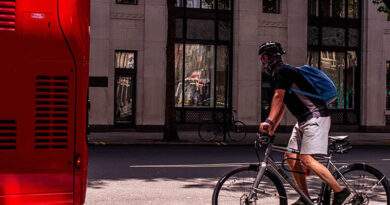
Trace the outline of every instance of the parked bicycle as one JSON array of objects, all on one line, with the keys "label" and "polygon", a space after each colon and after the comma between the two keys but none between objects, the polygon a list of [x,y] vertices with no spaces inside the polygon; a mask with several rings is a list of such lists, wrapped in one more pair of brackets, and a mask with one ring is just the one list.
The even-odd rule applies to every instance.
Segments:
[{"label": "parked bicycle", "polygon": [[218,136],[222,136],[223,138],[227,134],[232,141],[236,141],[237,142],[242,140],[245,138],[247,131],[247,126],[241,121],[235,120],[234,116],[235,110],[233,110],[233,114],[228,115],[224,114],[224,118],[223,116],[222,119],[219,119],[214,115],[212,120],[210,121],[204,122],[200,124],[198,128],[198,132],[199,136],[202,140],[207,142],[215,140]]},{"label": "parked bicycle", "polygon": [[[322,182],[320,191],[317,197],[313,201],[304,194],[287,174],[285,171],[293,172],[285,168],[284,164],[287,159],[283,159],[281,167],[276,164],[270,155],[272,151],[287,152],[299,154],[299,151],[284,147],[273,145],[274,136],[270,136],[266,134],[260,134],[255,143],[256,152],[260,163],[234,169],[219,179],[214,191],[212,201],[212,205],[222,205],[237,204],[244,205],[263,204],[270,205],[274,204],[287,205],[287,194],[281,179],[288,183],[304,200],[308,204],[322,204],[329,205],[333,199],[333,194],[331,189],[326,183]],[[338,169],[332,161],[333,155],[347,153],[352,147],[347,140],[347,136],[330,136],[329,155],[315,156],[325,161],[326,167],[332,172],[335,178],[351,192],[354,196],[345,204],[350,204],[354,205],[361,204],[389,204],[390,189],[388,180],[385,175],[375,168],[364,163],[359,163],[344,165]],[[259,160],[261,156],[263,160]]]}]

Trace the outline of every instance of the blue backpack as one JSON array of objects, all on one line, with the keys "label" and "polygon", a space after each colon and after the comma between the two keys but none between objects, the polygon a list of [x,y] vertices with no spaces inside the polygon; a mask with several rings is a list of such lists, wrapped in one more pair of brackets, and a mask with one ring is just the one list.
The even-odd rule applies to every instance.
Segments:
[{"label": "blue backpack", "polygon": [[297,67],[298,71],[302,74],[309,83],[317,92],[316,94],[307,92],[293,88],[290,89],[291,91],[302,94],[306,96],[307,96],[320,99],[326,103],[328,104],[334,101],[337,97],[337,90],[334,84],[330,78],[322,71],[316,68],[314,68],[308,65],[303,65],[305,66]]}]

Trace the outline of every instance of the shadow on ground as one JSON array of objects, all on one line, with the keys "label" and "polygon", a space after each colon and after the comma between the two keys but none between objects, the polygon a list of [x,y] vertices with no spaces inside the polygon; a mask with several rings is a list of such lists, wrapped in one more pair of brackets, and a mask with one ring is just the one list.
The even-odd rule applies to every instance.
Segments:
[{"label": "shadow on ground", "polygon": [[[182,188],[193,189],[200,188],[213,189],[217,180],[224,174],[230,170],[243,165],[257,162],[254,148],[251,146],[234,146],[230,147],[218,146],[138,146],[135,145],[131,146],[89,146],[88,188],[97,189],[102,189],[107,185],[106,181],[121,181],[134,179],[141,180],[145,182],[156,182],[164,180],[172,180],[186,182]],[[386,159],[388,155],[387,147],[383,146],[363,147],[356,146],[350,153],[335,157],[336,161],[353,163],[360,162],[369,162],[387,175],[389,174],[390,170],[386,169],[389,163]],[[315,176],[310,176],[308,182],[311,193],[317,193],[320,188],[320,184],[321,180]],[[273,156],[276,161],[282,160],[282,153],[273,153]],[[286,184],[287,191],[291,193],[292,189]],[[299,196],[293,193],[292,198]],[[375,159],[371,158],[375,155]]]}]

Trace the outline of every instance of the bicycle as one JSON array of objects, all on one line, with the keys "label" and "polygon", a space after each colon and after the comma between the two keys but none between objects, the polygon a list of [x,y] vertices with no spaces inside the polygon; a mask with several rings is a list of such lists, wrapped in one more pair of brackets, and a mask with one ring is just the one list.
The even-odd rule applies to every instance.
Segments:
[{"label": "bicycle", "polygon": [[[281,162],[282,168],[277,165],[270,155],[272,150],[280,152],[287,152],[299,154],[299,151],[290,148],[273,145],[274,137],[261,132],[255,142],[255,147],[259,163],[234,169],[221,177],[216,186],[213,193],[212,204],[216,205],[237,204],[244,205],[263,204],[270,205],[274,204],[287,205],[287,195],[282,180],[288,183],[304,200],[308,204],[315,204],[328,205],[331,203],[333,196],[331,188],[322,181],[320,192],[317,197],[313,201],[302,192],[285,171],[294,172],[285,168],[284,164],[286,160],[291,160],[291,158],[285,159]],[[385,175],[375,168],[364,163],[360,163],[350,164],[337,168],[332,161],[332,157],[337,154],[342,154],[349,151],[353,148],[346,138],[349,136],[329,136],[330,142],[328,155],[319,155],[315,158],[325,160],[326,167],[332,172],[333,170],[333,176],[351,192],[353,196],[346,204],[390,204],[390,190],[389,183]],[[264,159],[260,160],[260,153]]]},{"label": "bicycle", "polygon": [[[198,134],[201,139],[206,142],[214,141],[217,136],[221,136],[225,137],[227,133],[229,137],[232,141],[238,142],[242,140],[246,137],[247,130],[247,126],[241,121],[235,120],[234,115],[232,114],[225,118],[219,119],[214,115],[213,116],[213,120],[201,123],[198,128]],[[233,113],[236,113],[235,109],[234,111],[233,109]]]}]

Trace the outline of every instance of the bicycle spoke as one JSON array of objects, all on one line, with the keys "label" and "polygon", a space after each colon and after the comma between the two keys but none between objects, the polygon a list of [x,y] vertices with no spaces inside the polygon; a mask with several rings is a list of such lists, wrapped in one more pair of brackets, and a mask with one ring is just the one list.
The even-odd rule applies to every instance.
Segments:
[{"label": "bicycle spoke", "polygon": [[343,173],[343,175],[347,181],[347,183],[351,189],[355,190],[358,195],[350,202],[353,204],[357,203],[362,204],[382,204],[387,203],[387,196],[385,188],[387,188],[383,186],[384,179],[385,181],[386,179],[385,175],[377,178],[371,171],[366,169],[365,165],[361,165],[360,169],[358,167]]},{"label": "bicycle spoke", "polygon": [[[237,204],[244,203],[251,194],[252,187],[256,177],[258,171],[252,170],[241,170],[226,179],[219,191],[218,196],[218,204],[222,205]],[[275,204],[279,204],[279,200],[286,200],[285,196],[280,197],[278,193],[278,189],[268,176],[269,175],[264,175],[263,179],[259,185],[255,190],[254,198],[249,200],[254,202],[257,204],[268,204],[272,205]]]}]

